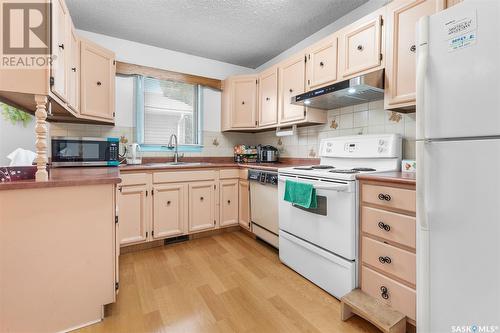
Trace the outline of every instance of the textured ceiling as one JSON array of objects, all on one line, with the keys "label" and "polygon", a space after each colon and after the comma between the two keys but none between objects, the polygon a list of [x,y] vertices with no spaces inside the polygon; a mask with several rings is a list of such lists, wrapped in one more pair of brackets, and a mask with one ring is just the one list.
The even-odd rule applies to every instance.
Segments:
[{"label": "textured ceiling", "polygon": [[66,0],[72,17],[77,28],[190,54],[248,67],[255,68],[369,0],[84,0]]}]

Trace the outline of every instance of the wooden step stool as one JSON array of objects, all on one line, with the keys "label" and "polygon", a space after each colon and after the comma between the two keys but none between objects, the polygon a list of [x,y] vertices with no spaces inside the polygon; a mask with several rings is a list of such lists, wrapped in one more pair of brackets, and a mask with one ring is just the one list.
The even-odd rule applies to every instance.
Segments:
[{"label": "wooden step stool", "polygon": [[341,318],[344,322],[355,314],[370,322],[382,331],[386,333],[406,333],[406,316],[395,310],[371,296],[368,295],[359,289],[356,289],[341,298]]}]

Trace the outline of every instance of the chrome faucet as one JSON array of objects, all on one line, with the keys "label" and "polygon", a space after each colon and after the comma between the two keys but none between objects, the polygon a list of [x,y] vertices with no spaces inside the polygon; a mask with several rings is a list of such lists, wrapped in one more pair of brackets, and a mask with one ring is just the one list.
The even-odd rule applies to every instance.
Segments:
[{"label": "chrome faucet", "polygon": [[[168,147],[170,149],[175,149],[174,154],[174,163],[178,163],[179,156],[178,155],[178,140],[177,135],[173,134],[170,137]],[[175,144],[173,143],[173,139],[175,139]]]}]

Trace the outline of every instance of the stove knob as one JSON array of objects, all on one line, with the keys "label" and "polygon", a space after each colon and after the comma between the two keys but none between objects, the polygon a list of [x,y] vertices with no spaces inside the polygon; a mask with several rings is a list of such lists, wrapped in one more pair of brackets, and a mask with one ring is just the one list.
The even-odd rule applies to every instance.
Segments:
[{"label": "stove knob", "polygon": [[328,148],[326,150],[327,153],[331,153],[332,151],[332,149]]},{"label": "stove knob", "polygon": [[278,181],[277,178],[277,176],[273,176],[270,178],[270,182],[272,185],[276,185]]},{"label": "stove knob", "polygon": [[385,150],[383,147],[378,147],[378,152],[381,153]]},{"label": "stove knob", "polygon": [[379,145],[383,146],[383,144],[384,146],[386,142],[384,141],[386,140],[381,139],[379,141]]},{"label": "stove knob", "polygon": [[328,142],[327,145],[328,147],[332,147],[333,144],[330,142]]}]

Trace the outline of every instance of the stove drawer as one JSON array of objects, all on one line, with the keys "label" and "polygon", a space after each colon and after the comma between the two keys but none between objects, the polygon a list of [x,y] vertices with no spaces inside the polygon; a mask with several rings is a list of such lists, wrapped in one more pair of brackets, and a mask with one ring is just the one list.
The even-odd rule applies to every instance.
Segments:
[{"label": "stove drawer", "polygon": [[362,206],[361,227],[363,232],[369,234],[413,248],[416,248],[416,222],[415,217],[394,213],[387,211],[364,206]]},{"label": "stove drawer", "polygon": [[380,206],[412,212],[416,212],[416,195],[415,191],[401,188],[367,184],[363,184],[361,189],[362,201],[366,203],[376,204]]},{"label": "stove drawer", "polygon": [[362,268],[361,289],[371,296],[387,304],[396,310],[404,314],[412,320],[416,320],[416,294],[415,290],[387,277],[364,266]]},{"label": "stove drawer", "polygon": [[377,241],[367,237],[362,237],[362,252],[361,256],[362,262],[401,279],[413,285],[416,285],[416,256],[415,254],[393,246]]}]

